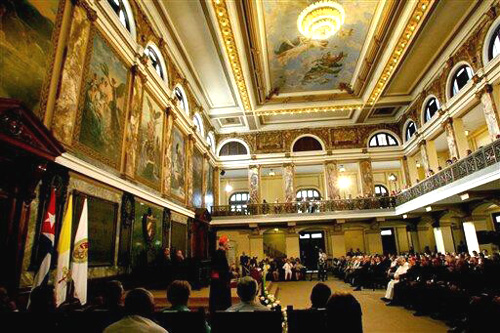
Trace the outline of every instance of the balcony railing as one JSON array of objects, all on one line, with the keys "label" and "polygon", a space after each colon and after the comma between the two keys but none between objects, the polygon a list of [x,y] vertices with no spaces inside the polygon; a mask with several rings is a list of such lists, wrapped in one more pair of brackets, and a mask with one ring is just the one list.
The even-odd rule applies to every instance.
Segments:
[{"label": "balcony railing", "polygon": [[432,191],[465,177],[496,163],[500,163],[500,138],[492,143],[479,149],[471,155],[460,160],[440,171],[434,175],[395,196],[390,196],[350,199],[283,203],[271,203],[249,204],[245,207],[239,208],[230,205],[216,206],[212,206],[212,215],[217,217],[226,216],[262,215],[273,214],[309,214],[344,211],[387,209],[391,209]]},{"label": "balcony railing", "polygon": [[237,208],[231,205],[217,206],[212,206],[212,216],[231,216],[254,215],[279,214],[302,214],[320,213],[340,211],[359,210],[390,209],[395,207],[395,197],[385,196],[381,197],[377,197],[335,200],[313,201],[304,201],[288,203],[271,203],[249,204],[245,207]]},{"label": "balcony railing", "polygon": [[458,180],[474,173],[479,170],[483,169],[500,161],[500,139],[497,139],[492,143],[479,149],[472,154],[458,161],[410,188],[397,195],[396,200],[396,205],[398,206],[441,187],[452,183]]}]

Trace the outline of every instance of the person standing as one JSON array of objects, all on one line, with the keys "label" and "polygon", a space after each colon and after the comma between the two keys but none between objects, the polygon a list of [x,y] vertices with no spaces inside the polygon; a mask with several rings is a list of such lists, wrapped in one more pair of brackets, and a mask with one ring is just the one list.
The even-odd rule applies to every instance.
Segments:
[{"label": "person standing", "polygon": [[283,269],[285,273],[285,281],[288,281],[292,279],[292,266],[289,259],[288,258],[283,266]]},{"label": "person standing", "polygon": [[318,263],[318,280],[325,281],[327,278],[327,257],[326,253],[324,253],[322,249],[319,250]]},{"label": "person standing", "polygon": [[212,258],[211,269],[211,281],[209,299],[209,309],[211,313],[218,311],[225,310],[231,306],[230,272],[227,257],[226,255],[228,248],[229,239],[224,235],[219,238],[219,247],[214,254]]}]

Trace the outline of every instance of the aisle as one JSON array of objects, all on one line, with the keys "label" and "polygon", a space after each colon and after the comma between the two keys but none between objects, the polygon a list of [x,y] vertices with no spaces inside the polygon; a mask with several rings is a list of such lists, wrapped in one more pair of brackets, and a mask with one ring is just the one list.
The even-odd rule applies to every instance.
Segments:
[{"label": "aisle", "polygon": [[[351,292],[361,304],[363,315],[363,327],[365,333],[378,332],[446,332],[448,328],[443,322],[431,319],[430,317],[413,317],[413,312],[400,307],[388,307],[379,298],[384,296],[384,291],[380,290],[373,291],[367,290],[352,292],[353,288],[341,281],[330,278],[326,283],[335,291]],[[282,305],[292,305],[296,308],[306,308],[310,306],[309,297],[311,290],[318,281],[302,281],[300,282],[280,282],[278,297]],[[296,296],[301,294],[301,298]]]}]

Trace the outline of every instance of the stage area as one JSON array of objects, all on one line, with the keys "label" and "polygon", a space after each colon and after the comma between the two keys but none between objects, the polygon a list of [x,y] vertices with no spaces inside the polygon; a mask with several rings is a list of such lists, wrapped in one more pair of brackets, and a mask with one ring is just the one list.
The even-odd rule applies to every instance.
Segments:
[{"label": "stage area", "polygon": [[[388,307],[379,298],[384,296],[384,290],[366,290],[353,292],[351,286],[343,282],[336,279],[330,279],[324,283],[329,285],[333,292],[338,291],[351,292],[361,304],[363,315],[363,331],[368,333],[373,332],[431,332],[436,333],[441,332],[445,332],[449,329],[443,322],[431,319],[430,317],[414,317],[412,311],[407,310],[402,307]],[[284,306],[288,305],[292,305],[297,309],[306,308],[310,306],[309,295],[313,287],[318,281],[301,281],[297,282],[278,282],[278,298]]]}]

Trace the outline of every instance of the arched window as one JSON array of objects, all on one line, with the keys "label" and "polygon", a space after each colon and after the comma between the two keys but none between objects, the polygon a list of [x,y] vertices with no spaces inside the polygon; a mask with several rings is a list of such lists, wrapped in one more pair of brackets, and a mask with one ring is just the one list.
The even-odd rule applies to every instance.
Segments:
[{"label": "arched window", "polygon": [[237,192],[233,194],[232,194],[229,199],[229,204],[231,207],[231,211],[236,211],[240,212],[247,207],[247,205],[249,198],[249,192]]},{"label": "arched window", "polygon": [[145,50],[145,54],[150,58],[151,64],[160,77],[164,80],[165,80],[165,72],[163,66],[164,66],[162,60],[161,56],[157,50],[151,45],[148,45]]},{"label": "arched window", "polygon": [[201,117],[199,113],[196,113],[193,118],[193,122],[196,127],[197,127],[197,130],[203,138],[204,135],[204,130],[203,123]]},{"label": "arched window", "polygon": [[387,196],[389,193],[388,189],[383,185],[375,185],[375,196]]},{"label": "arched window", "polygon": [[473,72],[470,66],[466,65],[462,65],[456,70],[451,83],[452,83],[451,88],[451,97],[455,96],[468,82],[472,77],[473,76]]},{"label": "arched window", "polygon": [[490,61],[491,60],[498,56],[500,53],[500,24],[495,30],[491,38],[489,47],[488,51],[488,55]]},{"label": "arched window", "polygon": [[319,192],[315,189],[303,189],[298,191],[297,190],[296,199],[298,201],[314,201],[321,200],[321,196]]},{"label": "arched window", "polygon": [[108,0],[108,2],[113,10],[117,14],[119,19],[121,23],[128,31],[132,33],[131,22],[132,15],[128,12],[126,7],[123,1],[121,0]]},{"label": "arched window", "polygon": [[406,129],[405,134],[406,141],[410,140],[412,136],[416,133],[417,127],[416,129],[416,124],[412,121],[410,121],[407,125]]},{"label": "arched window", "polygon": [[189,114],[189,108],[186,96],[182,87],[181,86],[177,86],[174,90],[174,95],[177,102],[177,106],[187,114]]},{"label": "arched window", "polygon": [[392,135],[385,132],[381,132],[374,135],[373,135],[369,141],[369,147],[376,147],[393,146],[397,146],[398,144],[397,140]]},{"label": "arched window", "polygon": [[209,132],[207,136],[207,142],[211,150],[215,153],[215,137],[213,132]]},{"label": "arched window", "polygon": [[294,143],[293,148],[293,152],[310,151],[324,150],[321,144],[318,140],[314,138],[309,136],[306,136],[299,139]]},{"label": "arched window", "polygon": [[246,147],[241,143],[236,141],[232,141],[225,143],[220,150],[219,155],[220,156],[224,156],[243,155],[247,155],[248,151]]},{"label": "arched window", "polygon": [[424,110],[425,114],[424,116],[425,122],[429,121],[439,109],[440,107],[439,102],[436,97],[431,97],[427,102],[427,103]]}]

